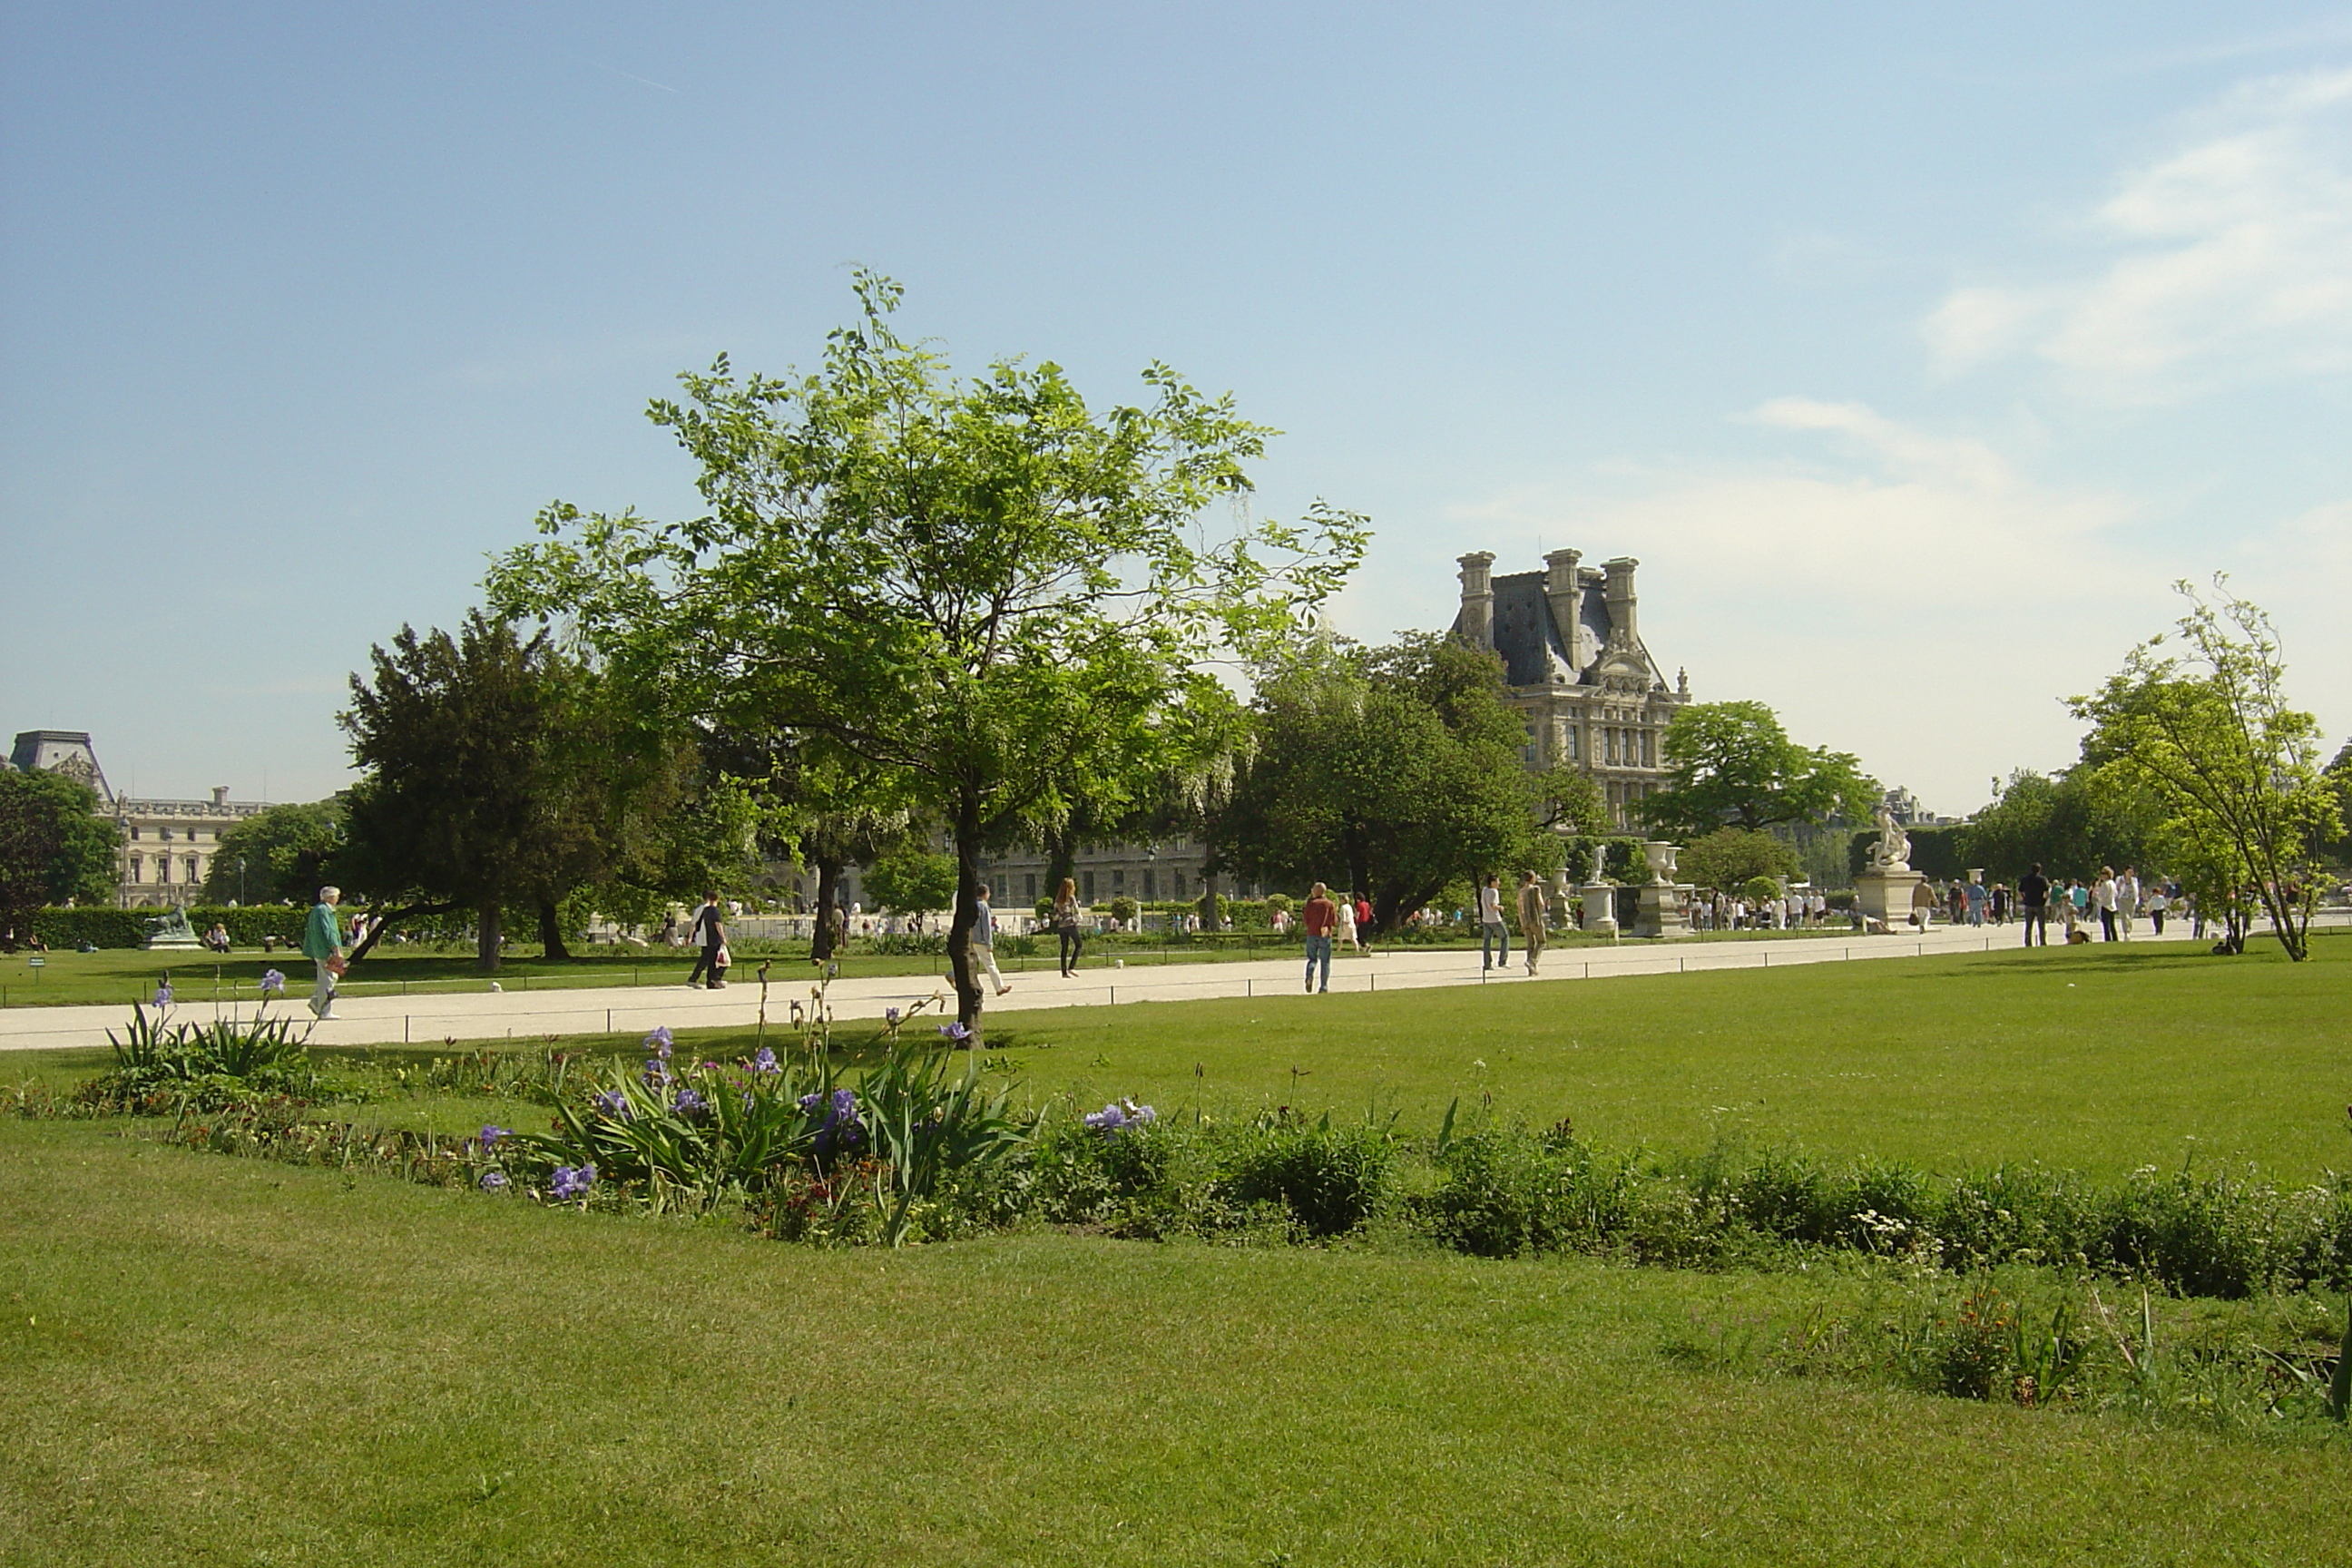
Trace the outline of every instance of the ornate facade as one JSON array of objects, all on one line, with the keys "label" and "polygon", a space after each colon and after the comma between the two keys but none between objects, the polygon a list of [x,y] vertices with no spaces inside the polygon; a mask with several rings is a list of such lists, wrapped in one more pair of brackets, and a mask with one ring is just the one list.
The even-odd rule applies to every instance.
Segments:
[{"label": "ornate facade", "polygon": [[1461,605],[1452,631],[1472,645],[1494,648],[1504,663],[1510,704],[1525,717],[1528,738],[1521,756],[1530,769],[1566,763],[1587,774],[1601,786],[1612,824],[1626,830],[1635,826],[1629,807],[1664,786],[1663,734],[1679,708],[1692,700],[1686,673],[1671,688],[1639,635],[1634,559],[1616,557],[1597,569],[1581,566],[1581,552],[1567,548],[1546,553],[1544,571],[1493,575],[1491,552],[1460,556]]},{"label": "ornate facade", "polygon": [[108,784],[87,732],[37,731],[17,733],[9,762],[19,770],[57,772],[91,787],[98,795],[98,812],[115,822],[124,837],[119,859],[117,902],[127,907],[158,907],[195,903],[224,832],[265,809],[261,803],[230,802],[226,786],[215,787],[209,801],[141,799],[114,794]]}]

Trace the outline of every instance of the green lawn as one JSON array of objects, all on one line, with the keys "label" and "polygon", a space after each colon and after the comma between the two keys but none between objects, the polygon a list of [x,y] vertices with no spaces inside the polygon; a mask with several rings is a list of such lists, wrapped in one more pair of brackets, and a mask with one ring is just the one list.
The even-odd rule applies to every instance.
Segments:
[{"label": "green lawn", "polygon": [[2207,1563],[2307,1564],[2341,1561],[2352,1446],[2214,1433],[2110,1415],[1977,1405],[1846,1382],[1688,1370],[1664,1352],[1695,1325],[1801,1312],[1843,1288],[1834,1279],[1617,1269],[1584,1260],[1507,1265],[1412,1252],[1156,1246],[1037,1234],[897,1253],[818,1253],[712,1228],[541,1211],[520,1202],[156,1148],[84,1123],[0,1123],[1,1409],[0,1562],[33,1563]]},{"label": "green lawn", "polygon": [[[252,999],[266,971],[276,967],[300,989],[310,984],[310,964],[299,952],[242,949],[223,957],[204,952],[110,950],[0,954],[0,1007],[144,1002],[167,975],[183,1001]],[[381,946],[356,967],[342,987],[350,994],[421,994],[485,991],[493,980],[507,989],[682,984],[696,958],[690,949],[585,949],[576,957],[550,961],[532,944],[509,951],[494,976],[480,973],[469,950]],[[1085,969],[1257,961],[1290,956],[1298,941],[1265,932],[1243,932],[1169,943],[1149,936],[1089,937],[1080,964]],[[949,972],[943,955],[877,955],[860,940],[840,962],[843,978],[913,975],[943,976]],[[812,975],[806,943],[747,942],[736,944],[736,980],[750,979],[759,962],[772,960],[776,980]],[[1051,935],[1034,939],[1036,951],[1024,957],[1014,939],[999,943],[1000,964],[1007,973],[1052,973],[1058,962]],[[1756,942],[1822,935],[1819,931],[1706,932],[1706,942]],[[1554,947],[1579,947],[1603,942],[1578,932],[1554,936]],[[1475,954],[1475,938],[1441,945]]]},{"label": "green lawn", "polygon": [[[1456,1097],[1548,1125],[1565,1116],[1596,1142],[1696,1153],[1723,1137],[1839,1156],[1878,1155],[1945,1170],[2032,1160],[2109,1179],[2142,1164],[2256,1165],[2287,1180],[2352,1167],[2352,934],[2317,937],[2313,962],[2293,966],[2265,944],[2231,960],[2179,947],[2097,946],[1675,976],[1135,1005],[995,1016],[1001,1061],[1035,1098],[1136,1096],[1169,1110],[1189,1106],[1229,1110],[1286,1103],[1352,1115],[1375,1106],[1431,1130]],[[361,1110],[362,1118],[456,1130],[480,1123],[485,1101],[393,1097]],[[0,1063],[0,1074],[64,1084],[111,1059],[101,1052],[25,1053]],[[752,1047],[749,1030],[688,1032],[681,1047],[726,1058]],[[424,1061],[443,1051],[435,1047],[319,1053],[331,1063]],[[566,1044],[629,1051],[635,1036]],[[851,1027],[838,1037],[870,1050],[873,1032]]]}]

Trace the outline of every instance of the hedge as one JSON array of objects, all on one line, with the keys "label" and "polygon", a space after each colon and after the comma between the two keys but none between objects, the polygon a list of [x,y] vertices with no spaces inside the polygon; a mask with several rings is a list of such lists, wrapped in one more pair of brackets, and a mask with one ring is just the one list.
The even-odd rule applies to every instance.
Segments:
[{"label": "hedge", "polygon": [[[144,946],[150,921],[167,912],[154,908],[71,907],[45,909],[34,914],[31,930],[52,949],[78,949],[85,943],[102,949],[137,949]],[[189,924],[200,937],[216,922],[226,927],[235,946],[257,947],[265,935],[274,935],[289,944],[299,944],[309,911],[305,906],[264,905],[241,907],[194,907],[188,910]]]}]

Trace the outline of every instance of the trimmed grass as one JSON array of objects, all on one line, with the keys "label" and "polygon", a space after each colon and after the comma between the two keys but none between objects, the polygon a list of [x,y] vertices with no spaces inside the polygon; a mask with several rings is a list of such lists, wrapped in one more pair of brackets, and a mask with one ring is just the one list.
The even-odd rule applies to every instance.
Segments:
[{"label": "trimmed grass", "polygon": [[[1454,1099],[1546,1125],[1570,1116],[1581,1135],[1603,1144],[1695,1154],[1720,1138],[1838,1156],[1876,1155],[1944,1171],[2032,1161],[2110,1180],[2143,1164],[2240,1168],[2250,1163],[2291,1182],[2352,1166],[2352,935],[2316,938],[2313,961],[2294,966],[2263,945],[2237,959],[2125,944],[1713,973],[1383,993],[1145,1004],[996,1016],[992,1057],[1036,1098],[1137,1096],[1160,1107],[1234,1111],[1286,1103],[1349,1117],[1374,1108],[1431,1131]],[[394,1097],[357,1110],[360,1119],[453,1131],[478,1125],[499,1101]],[[21,1053],[5,1064],[7,1078],[66,1084],[111,1061],[101,1052]],[[681,1048],[726,1059],[752,1048],[749,1030],[682,1034]],[[425,1062],[445,1048],[320,1051],[320,1061]],[[634,1052],[634,1037],[567,1040],[574,1047]],[[875,1049],[872,1031],[845,1027],[835,1037],[855,1053]]]},{"label": "trimmed grass", "polygon": [[1695,1321],[1798,1311],[1838,1288],[1828,1279],[1617,1270],[1584,1259],[1504,1265],[1435,1255],[1131,1245],[1069,1236],[1022,1236],[898,1254],[813,1252],[709,1228],[546,1212],[518,1202],[155,1148],[87,1124],[0,1122],[0,1352],[10,1484],[0,1491],[0,1560],[30,1563],[2327,1563],[2342,1556],[2347,1446],[2223,1436],[2068,1411],[2026,1412],[1814,1380],[1746,1378],[1679,1368],[1661,1350]]},{"label": "trimmed grass", "polygon": [[[183,1001],[252,1000],[266,970],[284,972],[298,992],[308,992],[311,978],[310,962],[298,952],[243,949],[225,956],[206,952],[105,949],[95,952],[51,952],[37,970],[30,953],[0,954],[0,1007],[143,1003],[167,974]],[[485,991],[493,979],[508,989],[678,985],[696,960],[692,949],[586,949],[572,959],[546,960],[531,946],[508,952],[495,975],[480,973],[469,950],[384,946],[372,952],[342,985],[352,995],[456,994]],[[1244,931],[1167,944],[1147,936],[1088,937],[1080,967],[1109,970],[1117,961],[1131,967],[1260,961],[1291,956],[1298,939]],[[748,941],[734,944],[736,980],[748,980],[761,959],[772,959],[778,983],[811,976],[806,943]],[[840,962],[842,977],[946,976],[948,963],[942,955],[880,955],[855,951]],[[1012,951],[1015,938],[999,942],[1000,966],[1009,973],[1052,973],[1057,963],[1055,939],[1047,932],[1034,938],[1037,952],[1024,958]],[[1744,943],[1822,936],[1821,931],[1708,932],[1700,941]],[[1603,940],[1569,931],[1551,938],[1554,949],[1607,944]],[[1435,947],[1475,954],[1478,942],[1472,936]],[[1358,954],[1343,953],[1339,963],[1363,962]]]}]

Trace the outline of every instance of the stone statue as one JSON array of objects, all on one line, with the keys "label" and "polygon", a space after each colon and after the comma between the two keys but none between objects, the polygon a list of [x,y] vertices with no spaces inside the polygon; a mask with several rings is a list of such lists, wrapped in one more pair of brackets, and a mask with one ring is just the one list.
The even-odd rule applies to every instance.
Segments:
[{"label": "stone statue", "polygon": [[1605,879],[1606,846],[1596,842],[1591,847],[1591,871],[1586,879],[1587,885],[1601,883]]},{"label": "stone statue", "polygon": [[173,906],[165,916],[149,918],[145,922],[148,929],[144,942],[146,949],[196,949],[202,944],[193,929],[184,907]]},{"label": "stone statue", "polygon": [[1888,806],[1881,802],[1875,812],[1879,838],[1870,852],[1870,868],[1878,870],[1908,870],[1908,837],[1895,820]]}]

